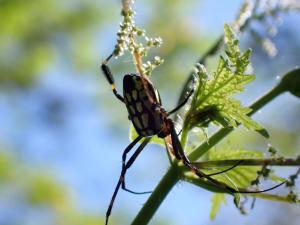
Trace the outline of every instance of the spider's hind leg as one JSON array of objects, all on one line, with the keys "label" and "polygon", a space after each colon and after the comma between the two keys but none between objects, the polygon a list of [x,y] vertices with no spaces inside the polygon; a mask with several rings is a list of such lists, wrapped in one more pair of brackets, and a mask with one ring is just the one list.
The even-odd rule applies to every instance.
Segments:
[{"label": "spider's hind leg", "polygon": [[175,157],[179,160],[192,172],[201,179],[205,179],[212,184],[217,187],[224,190],[224,192],[230,193],[233,194],[239,193],[243,194],[256,193],[261,193],[269,191],[274,189],[284,184],[287,181],[285,181],[273,186],[273,187],[262,190],[258,190],[252,191],[246,188],[234,188],[227,185],[227,184],[212,178],[211,176],[219,174],[227,171],[239,165],[235,165],[226,170],[211,174],[206,174],[202,172],[189,161],[183,150],[180,142],[176,133],[176,131],[173,123],[170,119],[169,121],[170,125],[170,132],[174,151]]},{"label": "spider's hind leg", "polygon": [[[126,157],[129,152],[134,146],[137,143],[142,139],[142,136],[138,136],[133,142],[128,145],[128,146],[124,151],[122,157],[122,170],[125,170],[126,166]],[[125,182],[125,175],[122,180],[122,184],[121,188],[126,191],[133,194],[148,194],[153,192],[151,191],[147,191],[141,192],[133,191],[127,188]],[[150,140],[150,138],[147,138],[146,138],[143,143],[139,148],[143,148]],[[132,157],[133,157],[135,153],[134,153]],[[129,161],[128,162],[129,164]]]},{"label": "spider's hind leg", "polygon": [[[114,192],[113,194],[106,213],[106,225],[108,224],[108,220],[111,213],[112,208],[116,197],[119,190],[124,181],[124,178],[127,171],[131,166],[134,162],[138,156],[144,148],[149,142],[151,138],[152,137],[146,137],[141,144],[136,150],[133,154],[129,159],[127,163],[123,166],[122,165],[122,170],[117,184],[114,190]],[[125,149],[124,154],[126,150],[128,153],[134,146],[134,145],[143,137],[139,136]]]}]

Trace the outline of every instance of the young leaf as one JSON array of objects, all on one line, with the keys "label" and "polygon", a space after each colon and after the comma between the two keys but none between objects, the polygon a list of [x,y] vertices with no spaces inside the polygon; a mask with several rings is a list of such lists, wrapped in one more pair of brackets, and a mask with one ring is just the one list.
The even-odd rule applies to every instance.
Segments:
[{"label": "young leaf", "polygon": [[213,220],[215,219],[216,215],[218,212],[221,206],[221,204],[226,204],[226,198],[225,194],[219,193],[215,193],[217,194],[214,194],[211,200],[212,204],[211,203],[210,219]]},{"label": "young leaf", "polygon": [[246,74],[246,70],[249,64],[249,59],[252,51],[249,49],[244,52],[241,52],[238,46],[238,42],[231,28],[226,24],[224,28],[225,32],[225,41],[227,46],[226,53],[226,58],[221,56],[216,71],[211,76],[206,72],[203,66],[198,66],[197,70],[198,80],[198,86],[193,97],[190,110],[186,113],[185,126],[189,129],[196,126],[207,126],[209,122],[213,122],[224,127],[235,127],[239,124],[244,125],[248,129],[257,131],[267,138],[268,134],[264,128],[247,115],[251,112],[250,108],[242,106],[239,100],[232,98],[233,95],[244,90],[244,86],[255,79],[255,76],[250,74]]},{"label": "young leaf", "polygon": [[[246,188],[250,186],[252,181],[256,179],[257,175],[257,171],[261,170],[261,166],[237,166],[229,171],[225,174],[221,174],[213,177],[227,184],[232,186],[232,181],[236,186]],[[212,150],[208,152],[208,160],[215,160],[236,159],[240,159],[238,160],[247,159],[262,159],[263,157],[263,153],[258,151],[250,150],[242,150],[220,149],[218,150],[214,149],[210,149]],[[225,169],[224,167],[221,167],[217,170],[221,171]]]}]

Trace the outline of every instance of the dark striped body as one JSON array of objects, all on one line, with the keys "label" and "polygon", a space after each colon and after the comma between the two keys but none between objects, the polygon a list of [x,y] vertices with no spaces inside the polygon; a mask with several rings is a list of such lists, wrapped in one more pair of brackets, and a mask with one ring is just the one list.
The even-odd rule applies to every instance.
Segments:
[{"label": "dark striped body", "polygon": [[141,78],[138,74],[128,74],[124,76],[123,83],[123,94],[128,112],[129,113],[129,117],[133,124],[138,134],[145,137],[148,136],[158,135],[160,137],[165,137],[169,132],[166,133],[168,125],[167,115],[165,110],[161,105],[160,97],[158,92],[150,81],[146,77]]}]

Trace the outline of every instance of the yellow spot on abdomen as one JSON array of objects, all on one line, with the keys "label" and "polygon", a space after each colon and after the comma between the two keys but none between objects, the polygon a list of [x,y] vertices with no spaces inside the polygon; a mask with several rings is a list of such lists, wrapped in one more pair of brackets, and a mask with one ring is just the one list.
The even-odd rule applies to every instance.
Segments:
[{"label": "yellow spot on abdomen", "polygon": [[149,115],[145,113],[143,114],[142,115],[142,122],[144,127],[147,128],[148,127],[148,123]]},{"label": "yellow spot on abdomen", "polygon": [[142,104],[141,102],[137,102],[136,105],[137,110],[138,112],[142,112],[143,111]]},{"label": "yellow spot on abdomen", "polygon": [[139,117],[134,117],[133,119],[133,123],[138,127],[136,128],[142,129],[142,126],[138,118]]},{"label": "yellow spot on abdomen", "polygon": [[126,93],[126,97],[129,103],[130,101],[131,103],[132,98],[131,100],[131,95],[128,93]]},{"label": "yellow spot on abdomen", "polygon": [[132,96],[134,100],[137,100],[137,91],[135,90],[132,91]]}]

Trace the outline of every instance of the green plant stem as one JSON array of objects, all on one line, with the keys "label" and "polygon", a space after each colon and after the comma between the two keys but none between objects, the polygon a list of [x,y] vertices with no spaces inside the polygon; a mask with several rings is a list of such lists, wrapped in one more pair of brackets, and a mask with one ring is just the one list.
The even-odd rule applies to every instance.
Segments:
[{"label": "green plant stem", "polygon": [[[299,204],[300,202],[300,200],[294,200],[290,198],[287,196],[280,196],[272,194],[264,193],[246,193],[242,194],[245,195],[263,199],[271,201],[283,202],[288,203],[295,203]],[[224,189],[219,189],[215,186],[214,188],[211,184],[200,179],[196,179],[193,177],[185,177],[185,179],[184,180],[194,185],[198,186],[202,188],[208,188],[214,190],[215,193],[221,193],[225,194]],[[229,192],[228,194],[230,194]]]},{"label": "green plant stem", "polygon": [[199,168],[199,169],[204,168],[212,168],[236,165],[238,162],[242,161],[239,165],[239,167],[244,166],[260,166],[264,165],[275,166],[300,166],[300,159],[295,159],[289,158],[291,159],[281,158],[273,158],[269,159],[241,159],[219,160],[196,162],[191,163]]},{"label": "green plant stem", "polygon": [[[161,180],[156,188],[144,205],[143,207],[136,217],[132,223],[132,225],[140,225],[147,224],[150,220],[162,202],[173,187],[180,179],[180,171],[174,164],[167,172]],[[210,137],[208,141],[203,143],[192,152],[189,156],[192,161],[194,161],[200,157],[212,147],[231,132],[234,129],[230,128],[223,128]],[[254,110],[249,114],[251,115],[269,102],[271,101],[286,90],[281,83],[275,87],[256,101],[250,106]]]},{"label": "green plant stem", "polygon": [[293,200],[285,196],[281,196],[275,195],[264,193],[257,193],[255,194],[247,194],[245,195],[252,196],[257,198],[261,198],[262,199],[274,201],[288,203],[295,203],[299,204],[300,202],[300,200],[293,201]]},{"label": "green plant stem", "polygon": [[186,147],[188,135],[188,131],[184,126],[182,129],[181,141],[180,139],[182,147],[184,150]]}]

